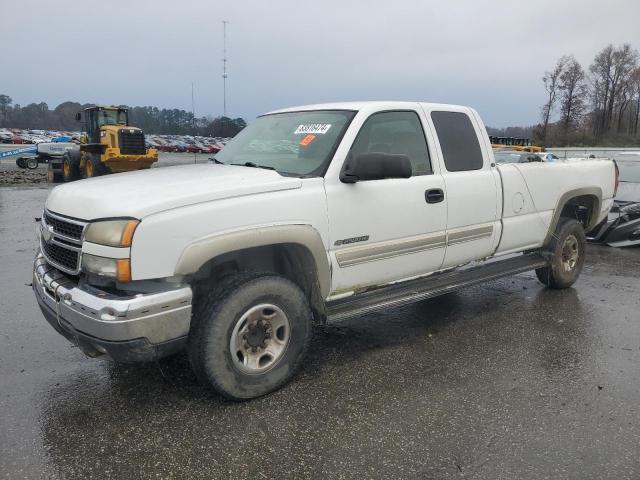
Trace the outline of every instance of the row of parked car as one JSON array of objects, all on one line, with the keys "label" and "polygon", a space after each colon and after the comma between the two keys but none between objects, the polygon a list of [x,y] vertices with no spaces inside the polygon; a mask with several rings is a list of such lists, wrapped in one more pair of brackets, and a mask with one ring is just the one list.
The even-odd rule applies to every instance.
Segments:
[{"label": "row of parked car", "polygon": [[216,153],[222,149],[230,139],[229,138],[196,136],[176,135],[162,135],[146,134],[146,140],[147,146],[165,152],[211,153]]},{"label": "row of parked car", "polygon": [[52,138],[64,135],[59,132],[55,132],[42,130],[26,130],[1,128],[0,131],[0,143],[11,144],[34,144],[44,142],[50,142]]},{"label": "row of parked car", "polygon": [[[146,137],[147,148],[154,148],[160,151],[167,152],[210,153],[215,153],[222,149],[229,140],[228,138],[179,135],[163,135],[147,134]],[[80,132],[37,130],[27,130],[2,128],[0,131],[0,143],[11,144],[35,144],[45,142],[50,142],[55,138],[65,137],[78,138],[81,134]]]}]

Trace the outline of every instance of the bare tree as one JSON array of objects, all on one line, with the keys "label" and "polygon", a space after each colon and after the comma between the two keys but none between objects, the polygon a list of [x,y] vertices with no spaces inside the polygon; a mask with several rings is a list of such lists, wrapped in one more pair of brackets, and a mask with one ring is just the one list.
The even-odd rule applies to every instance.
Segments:
[{"label": "bare tree", "polygon": [[624,86],[629,80],[631,73],[637,65],[638,53],[628,44],[624,44],[616,49],[610,44],[598,53],[589,69],[591,74],[592,82],[592,95],[594,106],[595,119],[594,126],[594,133],[597,139],[610,131],[613,121],[614,106],[620,103],[623,96]]},{"label": "bare tree", "polygon": [[546,143],[548,127],[551,115],[555,107],[558,91],[560,77],[564,69],[564,67],[568,57],[562,56],[557,62],[553,70],[545,72],[545,73],[542,79],[547,93],[547,101],[542,108],[542,131],[541,136],[543,145]]},{"label": "bare tree", "polygon": [[563,139],[566,144],[570,130],[575,126],[584,113],[586,106],[587,87],[585,83],[585,73],[579,62],[571,55],[565,58],[564,68],[560,76],[558,83],[562,132]]},{"label": "bare tree", "polygon": [[638,135],[639,131],[640,115],[640,67],[637,67],[631,74],[630,82],[632,86],[633,95],[635,98],[634,102],[635,104],[635,109],[631,112],[629,124],[629,133],[633,135]]}]

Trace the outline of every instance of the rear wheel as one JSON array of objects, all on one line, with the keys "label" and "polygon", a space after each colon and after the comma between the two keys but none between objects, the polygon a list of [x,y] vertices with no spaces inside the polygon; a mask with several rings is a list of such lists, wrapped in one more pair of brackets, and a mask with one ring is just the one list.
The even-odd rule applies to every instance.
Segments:
[{"label": "rear wheel", "polygon": [[61,173],[56,171],[53,167],[54,167],[53,163],[49,163],[47,171],[47,182],[50,183],[58,183],[62,181],[62,175]]},{"label": "rear wheel", "polygon": [[24,157],[20,157],[16,159],[16,164],[19,168],[24,169],[26,168],[25,158]]},{"label": "rear wheel", "polygon": [[32,169],[30,170],[37,169],[39,164],[38,159],[34,157],[29,157],[31,158],[27,158],[25,162],[27,170],[28,169]]},{"label": "rear wheel", "polygon": [[561,289],[570,287],[578,278],[584,265],[586,240],[583,225],[576,220],[567,218],[561,218],[556,230],[549,249],[552,256],[549,266],[541,268],[536,270],[536,274],[539,280],[548,287],[556,289]]},{"label": "rear wheel", "polygon": [[244,400],[264,395],[279,388],[293,376],[302,362],[312,336],[312,314],[305,295],[296,284],[278,275],[265,273],[243,273],[228,277],[209,292],[201,296],[195,307],[188,349],[192,367],[201,381],[231,400]]}]

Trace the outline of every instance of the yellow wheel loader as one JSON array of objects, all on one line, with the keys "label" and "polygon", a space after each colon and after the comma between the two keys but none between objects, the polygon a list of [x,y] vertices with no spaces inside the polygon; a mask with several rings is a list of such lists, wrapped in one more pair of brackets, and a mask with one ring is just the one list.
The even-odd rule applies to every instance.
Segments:
[{"label": "yellow wheel loader", "polygon": [[144,134],[141,129],[129,125],[127,108],[111,106],[93,106],[76,115],[76,121],[84,121],[84,132],[79,141],[78,148],[71,148],[60,158],[50,162],[48,174],[50,181],[72,181],[79,178],[89,178],[102,175],[150,168],[152,164],[158,160],[158,152],[154,149],[146,149]]},{"label": "yellow wheel loader", "polygon": [[531,141],[527,138],[502,137],[494,136],[489,136],[493,148],[496,149],[506,149],[505,148],[517,151],[521,151],[533,153],[540,153],[545,151],[545,148],[531,144]]}]

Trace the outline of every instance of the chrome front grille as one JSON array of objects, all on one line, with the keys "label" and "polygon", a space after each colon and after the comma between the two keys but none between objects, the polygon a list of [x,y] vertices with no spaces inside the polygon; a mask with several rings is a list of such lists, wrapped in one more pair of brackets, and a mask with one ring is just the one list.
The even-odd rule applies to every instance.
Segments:
[{"label": "chrome front grille", "polygon": [[80,241],[82,236],[83,230],[86,224],[77,221],[73,221],[54,215],[47,211],[44,211],[43,217],[47,225],[49,225],[53,227],[55,233],[65,237]]},{"label": "chrome front grille", "polygon": [[40,246],[43,255],[48,263],[62,271],[74,275],[80,272],[80,263],[82,240],[83,233],[88,223],[73,219],[61,216],[48,211],[45,211],[42,217],[41,224]]}]

